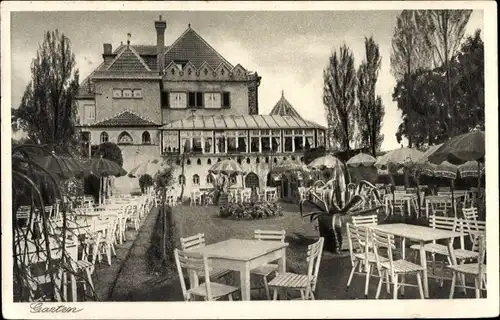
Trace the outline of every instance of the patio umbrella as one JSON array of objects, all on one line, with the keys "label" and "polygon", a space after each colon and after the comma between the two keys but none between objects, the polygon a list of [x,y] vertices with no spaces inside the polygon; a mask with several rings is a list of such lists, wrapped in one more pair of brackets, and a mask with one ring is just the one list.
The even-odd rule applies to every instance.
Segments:
[{"label": "patio umbrella", "polygon": [[304,172],[305,171],[309,171],[309,169],[304,165],[290,159],[286,159],[277,164],[272,168],[272,172],[277,173],[293,172],[300,171]]},{"label": "patio umbrella", "polygon": [[308,166],[308,168],[313,169],[318,169],[322,170],[326,168],[333,169],[337,168],[341,168],[345,167],[341,160],[331,155],[327,155],[314,159]]},{"label": "patio umbrella", "polygon": [[138,165],[129,171],[128,176],[132,178],[139,177],[146,174],[153,176],[160,170],[169,168],[169,166],[168,165],[163,163],[162,160],[156,159],[145,162],[144,162]]},{"label": "patio umbrella", "polygon": [[374,165],[376,162],[378,160],[374,157],[368,154],[363,153],[359,153],[348,160],[346,164],[350,167],[360,167],[358,166],[370,167]]},{"label": "patio umbrella", "polygon": [[484,131],[478,130],[474,130],[474,131],[457,136],[450,139],[446,142],[432,154],[429,157],[429,161],[436,164],[440,163],[446,160],[453,164],[459,165],[467,162],[477,160],[478,190],[480,190],[481,172],[481,163],[484,163],[485,151],[485,140]]},{"label": "patio umbrella", "polygon": [[101,157],[99,158],[88,159],[85,163],[89,168],[92,174],[100,178],[101,189],[100,187],[101,192],[100,197],[102,202],[102,195],[104,182],[103,177],[113,176],[118,177],[124,176],[128,173],[123,168],[113,161]]},{"label": "patio umbrella", "polygon": [[362,180],[366,180],[371,182],[375,182],[378,177],[378,172],[374,165],[377,160],[376,158],[368,154],[363,153],[359,153],[351,158],[346,162],[350,176],[354,178],[354,180],[358,182]]},{"label": "patio umbrella", "polygon": [[214,164],[209,170],[209,172],[216,174],[222,173],[227,175],[236,174],[240,174],[244,173],[244,171],[241,167],[236,161],[231,159],[226,159],[228,160],[223,160]]},{"label": "patio umbrella", "polygon": [[382,168],[387,167],[391,171],[399,169],[402,167],[406,167],[410,166],[415,163],[420,159],[423,154],[421,151],[415,149],[409,148],[399,148],[388,152],[382,156],[378,158],[374,165],[378,168]]},{"label": "patio umbrella", "polygon": [[64,180],[82,175],[83,175],[86,171],[88,175],[88,170],[81,164],[79,164],[71,159],[66,157],[62,157],[52,152],[52,154],[48,156],[36,158],[35,162],[41,166],[46,170]]},{"label": "patio umbrella", "polygon": [[480,162],[484,162],[485,150],[485,142],[484,131],[477,130],[472,132],[463,134],[452,138],[443,144],[433,153],[429,157],[429,161],[436,164],[441,163],[446,160],[453,164],[458,165],[468,161],[476,160]]}]

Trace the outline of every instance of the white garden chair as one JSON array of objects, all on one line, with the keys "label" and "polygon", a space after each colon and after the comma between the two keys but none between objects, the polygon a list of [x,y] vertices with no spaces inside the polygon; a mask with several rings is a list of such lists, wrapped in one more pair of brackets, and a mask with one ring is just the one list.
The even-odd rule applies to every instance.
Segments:
[{"label": "white garden chair", "polygon": [[[211,268],[209,266],[207,256],[187,251],[181,251],[175,248],[174,252],[177,269],[181,285],[183,296],[185,301],[192,301],[194,297],[201,297],[206,301],[210,301],[217,300],[223,297],[227,296],[230,301],[232,301],[232,294],[239,290],[239,288],[211,281],[210,276],[210,272]],[[193,288],[187,289],[183,272],[183,268],[189,271],[195,271],[204,275],[205,282]]]},{"label": "white garden chair", "polygon": [[[265,264],[253,269],[249,272],[262,278],[268,301],[271,299],[268,283],[267,277],[272,274],[276,274],[278,270],[278,265],[273,263]],[[284,230],[254,230],[254,239],[261,241],[278,241],[283,242],[285,241],[286,231]]]},{"label": "white garden chair", "polygon": [[268,284],[269,288],[273,289],[273,300],[277,300],[278,294],[278,290],[281,289],[287,290],[288,289],[301,291],[300,292],[302,300],[315,299],[314,293],[316,288],[317,281],[324,243],[324,238],[320,237],[318,241],[308,246],[307,257],[306,261],[308,262],[308,270],[307,275],[298,274],[286,272],[284,273],[280,273],[272,280]]},{"label": "white garden chair", "polygon": [[[393,285],[393,299],[396,299],[400,287],[403,295],[405,286],[415,287],[416,286],[404,282],[406,275],[416,275],[418,287],[421,299],[424,299],[424,294],[422,284],[422,275],[425,267],[413,263],[403,259],[393,260],[394,236],[389,234],[384,233],[375,229],[371,229],[371,235],[377,266],[380,276],[380,278],[376,294],[376,299],[378,299],[384,279],[390,278],[390,283],[387,279],[385,282]],[[382,248],[387,251],[387,256],[382,256],[380,250]]]}]

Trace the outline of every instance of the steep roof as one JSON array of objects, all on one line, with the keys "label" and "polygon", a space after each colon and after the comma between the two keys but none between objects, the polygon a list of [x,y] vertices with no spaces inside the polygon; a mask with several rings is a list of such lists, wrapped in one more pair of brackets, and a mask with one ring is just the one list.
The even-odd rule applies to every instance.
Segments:
[{"label": "steep roof", "polygon": [[282,95],[280,99],[269,113],[270,115],[289,116],[300,118],[303,119],[300,115],[284,96],[284,92],[282,90]]},{"label": "steep roof", "polygon": [[127,45],[116,57],[106,69],[108,71],[136,72],[147,71],[152,71],[149,67],[140,56],[133,47]]},{"label": "steep roof", "polygon": [[242,130],[251,129],[325,129],[324,127],[313,122],[305,120],[301,118],[288,116],[270,115],[232,115],[226,116],[218,115],[216,116],[192,116],[166,124],[161,129],[187,130],[198,129],[211,130],[240,129]]},{"label": "steep roof", "polygon": [[95,123],[90,126],[95,127],[110,127],[123,126],[127,127],[134,126],[158,126],[158,124],[148,120],[142,118],[134,113],[130,111],[126,110],[118,114],[111,118],[105,119],[99,122]]},{"label": "steep roof", "polygon": [[222,63],[227,65],[231,69],[234,67],[212,47],[197,33],[189,26],[187,30],[173,43],[165,53],[165,67],[172,61],[179,61],[192,62],[198,69],[206,61],[211,67],[215,69]]}]

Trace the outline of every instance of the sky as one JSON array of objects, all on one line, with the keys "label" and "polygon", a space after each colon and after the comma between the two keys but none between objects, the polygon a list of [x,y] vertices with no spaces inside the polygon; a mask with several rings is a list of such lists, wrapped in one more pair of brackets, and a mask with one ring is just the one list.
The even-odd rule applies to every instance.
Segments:
[{"label": "sky", "polygon": [[[304,118],[326,126],[326,120],[323,102],[323,72],[333,51],[345,44],[353,51],[356,69],[365,56],[364,39],[371,36],[380,47],[382,62],[375,93],[381,96],[385,109],[382,131],[385,137],[381,150],[391,150],[399,147],[395,135],[402,117],[391,97],[396,81],[390,71],[390,60],[391,40],[399,11],[370,11],[228,11],[223,12],[209,11],[68,12],[14,12],[11,17],[12,89],[12,107],[18,107],[24,90],[30,79],[30,65],[43,38],[45,31],[57,29],[70,39],[81,81],[102,62],[103,43],[111,43],[114,48],[127,40],[127,33],[131,33],[131,44],[156,44],[156,32],[153,24],[160,14],[167,23],[165,41],[167,45],[173,43],[187,28],[188,24],[233,65],[241,64],[245,69],[258,72],[262,79],[259,89],[259,113],[267,114],[280,98],[283,89],[286,98]],[[466,36],[483,27],[483,11],[474,10],[467,26]]]}]

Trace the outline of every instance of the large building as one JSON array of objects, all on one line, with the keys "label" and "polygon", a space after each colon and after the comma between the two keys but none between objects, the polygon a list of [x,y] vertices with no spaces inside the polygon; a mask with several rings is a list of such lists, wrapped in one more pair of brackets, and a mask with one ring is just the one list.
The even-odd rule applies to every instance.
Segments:
[{"label": "large building", "polygon": [[[185,183],[186,195],[193,186],[208,187],[212,178],[207,171],[216,162],[229,157],[238,161],[247,173],[236,182],[251,187],[268,185],[272,166],[287,158],[300,162],[306,149],[324,145],[325,128],[301,117],[283,95],[269,115],[259,115],[258,92],[261,78],[257,72],[249,71],[239,64],[234,65],[223,57],[189,26],[181,36],[169,46],[165,45],[166,21],[160,20],[154,22],[157,38],[157,45],[135,45],[128,41],[114,50],[111,44],[103,44],[103,62],[82,82],[78,98],[79,127],[83,140],[94,146],[107,141],[117,143],[123,154],[125,170],[129,170],[140,163],[161,157],[173,159],[177,184]],[[137,180],[126,177],[115,180],[115,187],[125,192],[132,187],[137,187]]]}]

